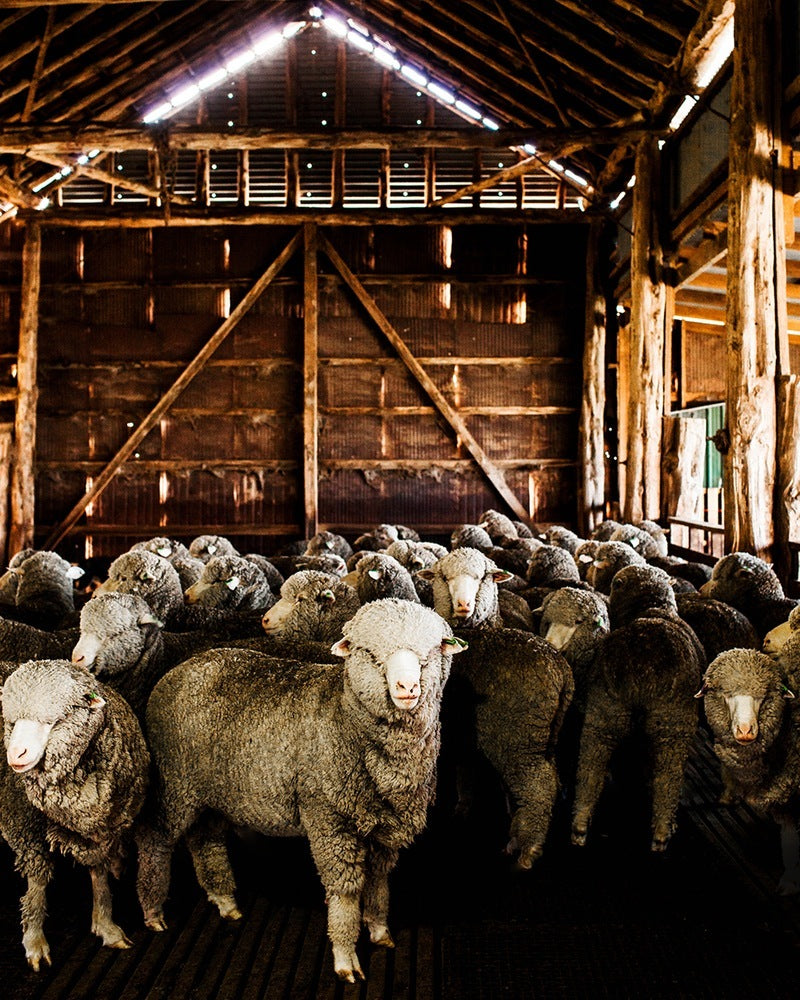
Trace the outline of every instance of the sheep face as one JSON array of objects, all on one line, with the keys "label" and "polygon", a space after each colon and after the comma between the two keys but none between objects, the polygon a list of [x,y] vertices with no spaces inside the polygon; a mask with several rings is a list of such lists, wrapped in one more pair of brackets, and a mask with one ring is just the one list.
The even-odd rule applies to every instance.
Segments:
[{"label": "sheep face", "polygon": [[72,666],[68,661],[28,661],[10,675],[3,686],[2,699],[5,744],[9,766],[19,774],[42,770],[50,773],[68,774],[74,771],[86,749],[105,722],[105,700],[96,680],[88,672]]},{"label": "sheep face", "polygon": [[345,672],[350,691],[377,717],[397,718],[397,713],[406,714],[438,701],[449,673],[451,656],[465,648],[467,643],[453,637],[448,625],[433,611],[415,603],[393,598],[375,600],[364,606],[343,628],[344,638],[332,646],[333,654],[346,658]]},{"label": "sheep face", "polygon": [[461,547],[436,562],[434,567],[427,568],[418,572],[417,577],[431,582],[434,596],[434,607],[445,620],[457,622],[462,625],[479,625],[485,619],[475,620],[479,615],[497,613],[497,584],[511,579],[513,574],[497,567],[495,563],[477,550]]},{"label": "sheep face", "polygon": [[776,661],[780,661],[782,650],[787,641],[793,634],[793,630],[788,620],[775,627],[765,635],[762,646],[762,652],[769,656]]},{"label": "sheep face", "polygon": [[341,625],[359,609],[360,602],[354,589],[333,575],[314,571],[300,571],[289,577],[281,587],[281,598],[262,616],[262,626],[268,634],[286,637],[294,636],[312,640],[331,641],[341,634]]},{"label": "sheep face", "polygon": [[71,656],[73,664],[89,669],[97,676],[103,677],[124,671],[138,662],[144,652],[152,645],[163,626],[162,622],[153,615],[146,603],[136,595],[116,593],[102,595],[88,602],[81,611],[81,634]]},{"label": "sheep face", "polygon": [[696,696],[705,698],[705,714],[717,740],[745,745],[755,744],[763,746],[769,744],[778,733],[785,708],[785,699],[795,697],[782,682],[781,676],[774,663],[766,655],[754,650],[735,649],[726,651],[718,655],[707,669],[702,687]]}]

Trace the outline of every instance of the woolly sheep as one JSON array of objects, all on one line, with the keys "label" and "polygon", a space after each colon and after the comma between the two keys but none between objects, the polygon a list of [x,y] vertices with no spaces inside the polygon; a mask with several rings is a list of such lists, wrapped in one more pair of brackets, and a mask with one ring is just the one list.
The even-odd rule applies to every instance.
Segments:
[{"label": "woolly sheep", "polygon": [[613,578],[618,571],[628,565],[645,565],[645,559],[634,549],[625,543],[608,541],[598,544],[593,562],[588,568],[585,581],[601,593],[609,594]]},{"label": "woolly sheep", "polygon": [[27,548],[19,551],[10,559],[8,569],[0,577],[0,605],[7,605],[13,608],[16,604],[16,593],[19,580],[19,575],[14,572],[27,558],[33,554],[36,550],[32,548]]},{"label": "woolly sheep", "polygon": [[745,616],[730,605],[695,593],[693,594],[679,594],[676,598],[679,615],[694,631],[703,647],[707,662],[711,662],[719,653],[732,648],[758,648],[758,638],[752,625]]},{"label": "woolly sheep", "polygon": [[213,535],[202,535],[196,537],[190,542],[189,551],[192,556],[205,563],[215,556],[233,556],[241,554],[225,536]]},{"label": "woolly sheep", "polygon": [[466,547],[474,548],[487,553],[494,547],[494,543],[485,528],[478,525],[464,524],[455,529],[451,535],[451,549]]},{"label": "woolly sheep", "polygon": [[317,554],[306,554],[298,556],[294,559],[295,570],[314,570],[335,575],[342,578],[347,574],[348,568],[347,562],[335,552],[321,552]]},{"label": "woolly sheep", "polygon": [[490,509],[484,512],[479,519],[479,526],[486,530],[495,545],[502,545],[507,541],[519,538],[518,529],[512,520],[505,515],[495,510]]},{"label": "woolly sheep", "polygon": [[677,601],[668,576],[664,571],[649,565],[631,565],[621,569],[612,580],[609,603],[609,615],[612,629],[617,629],[629,624],[638,618],[656,613],[677,617]]},{"label": "woolly sheep", "polygon": [[400,540],[395,542],[386,550],[386,554],[395,559],[409,571],[415,588],[421,602],[429,606],[433,606],[433,595],[430,583],[417,576],[417,572],[421,569],[432,566],[438,559],[447,554],[447,550],[444,546],[431,542],[416,542],[408,540]]},{"label": "woolly sheep", "polygon": [[116,592],[136,594],[144,599],[156,616],[165,622],[172,616],[180,614],[184,604],[184,597],[177,571],[167,560],[145,549],[136,549],[122,554],[111,563],[107,579],[94,592],[92,600],[102,594]]},{"label": "woolly sheep", "polygon": [[383,551],[365,554],[356,566],[356,590],[362,604],[381,598],[394,597],[415,602],[420,600],[410,573],[403,565]]},{"label": "woolly sheep", "polygon": [[312,555],[330,552],[336,554],[346,561],[353,553],[353,549],[343,536],[329,531],[320,531],[309,540],[305,554]]},{"label": "woolly sheep", "polygon": [[432,584],[435,610],[452,625],[464,628],[483,627],[498,627],[501,623],[497,584],[509,578],[511,574],[507,571],[500,569],[488,558],[476,549],[458,548],[445,555],[431,567],[419,571],[418,575]]},{"label": "woolly sheep", "polygon": [[49,629],[70,626],[75,615],[74,581],[84,574],[81,568],[73,565],[53,551],[35,551],[18,560],[16,556],[4,577],[13,576],[16,583],[7,582],[4,586],[7,594],[13,591],[14,605],[3,606],[3,614],[40,628]]},{"label": "woolly sheep", "polygon": [[598,646],[599,640],[611,630],[607,603],[597,594],[572,587],[564,586],[545,597],[540,622],[540,635],[544,638],[567,659],[576,675],[578,670],[584,671],[591,663]]},{"label": "woolly sheep", "polygon": [[213,556],[206,562],[201,578],[185,592],[185,599],[188,605],[201,605],[205,608],[216,608],[235,609],[241,612],[265,611],[274,604],[275,599],[265,576],[257,564],[241,556]]},{"label": "woolly sheep", "polygon": [[331,643],[341,638],[343,624],[355,615],[361,604],[355,589],[334,576],[313,571],[300,571],[287,579],[281,589],[281,598],[263,615],[262,624],[266,634],[292,640],[313,640]]},{"label": "woolly sheep", "polygon": [[115,692],[104,687],[90,673],[63,660],[26,662],[8,676],[1,691],[8,765],[20,776],[29,802],[46,816],[48,842],[90,870],[93,891],[92,930],[109,948],[127,948],[131,944],[112,916],[108,872],[120,873],[125,839],[144,800],[148,780],[149,756],[140,727],[128,704]]},{"label": "woolly sheep", "polygon": [[613,542],[621,542],[632,547],[645,559],[661,557],[667,553],[662,552],[663,546],[650,533],[631,524],[623,524],[613,532],[609,540]]},{"label": "woolly sheep", "polygon": [[531,557],[528,564],[527,577],[528,582],[534,586],[551,586],[556,587],[572,582],[579,582],[580,574],[572,554],[565,548],[554,545],[546,544],[537,550]]},{"label": "woolly sheep", "polygon": [[597,551],[601,543],[594,540],[583,540],[573,553],[573,557],[578,568],[580,578],[583,582],[587,580],[588,572],[595,559]]},{"label": "woolly sheep", "polygon": [[25,623],[0,617],[0,661],[6,661],[18,664],[28,660],[68,658],[79,633],[78,627],[51,631],[39,629]]},{"label": "woolly sheep", "polygon": [[621,526],[620,522],[612,519],[606,519],[596,526],[590,533],[590,539],[597,541],[609,541],[614,532]]},{"label": "woolly sheep", "polygon": [[[572,843],[581,846],[586,843],[590,823],[601,792],[613,751],[634,727],[642,729],[652,749],[651,850],[664,851],[673,832],[685,767],[697,730],[697,712],[693,694],[705,664],[702,648],[690,628],[666,607],[676,599],[656,570],[645,571],[643,567],[628,567],[615,575],[609,603],[610,619],[627,622],[605,637],[592,663],[587,686],[585,718],[581,734],[572,825]],[[642,592],[650,587],[653,598],[652,610],[643,607]]]},{"label": "woolly sheep", "polygon": [[747,616],[755,628],[760,640],[774,627],[787,619],[789,614],[798,602],[786,599],[780,581],[771,566],[756,556],[742,552],[735,552],[723,557],[715,564],[710,581],[701,588],[701,594],[726,602]]},{"label": "woolly sheep", "polygon": [[165,537],[157,537],[137,543],[131,547],[131,551],[138,549],[145,549],[158,555],[170,562],[176,570],[180,580],[181,586],[184,591],[195,583],[201,576],[204,563],[190,554],[188,548],[179,541]]},{"label": "woolly sheep", "polygon": [[266,579],[272,593],[277,595],[284,581],[284,577],[273,563],[266,557],[256,553],[247,553],[244,558],[248,561],[254,563],[261,571]]},{"label": "woolly sheep", "polygon": [[[430,608],[388,598],[367,604],[346,625],[335,650],[345,661],[339,670],[328,665],[292,663],[290,672],[282,661],[246,651],[214,650],[182,663],[157,684],[148,706],[147,727],[161,788],[152,824],[140,834],[139,894],[148,927],[164,929],[163,904],[167,893],[171,848],[206,809],[213,809],[231,822],[269,834],[306,836],[328,899],[328,928],[336,975],[350,982],[363,977],[355,947],[363,921],[374,945],[393,946],[387,923],[389,896],[388,878],[400,852],[425,826],[427,808],[433,797],[439,738],[439,706],[452,655],[460,648],[447,625]],[[189,841],[200,883],[224,917],[238,918],[233,877],[221,839],[207,830]]]},{"label": "woolly sheep", "polygon": [[353,547],[355,551],[380,551],[386,549],[391,544],[400,539],[400,535],[396,526],[384,523],[379,525],[356,538]]},{"label": "woolly sheep", "polygon": [[800,891],[800,857],[798,853],[797,827],[800,815],[800,735],[794,713],[787,709],[787,700],[795,695],[786,687],[780,667],[767,656],[755,650],[733,649],[719,654],[706,670],[698,697],[703,699],[705,716],[712,733],[714,750],[721,763],[725,785],[725,800],[741,797],[753,808],[780,824],[784,871],[777,889],[783,894],[794,894]]},{"label": "woolly sheep", "polygon": [[575,533],[569,529],[561,525],[552,525],[538,535],[539,540],[551,546],[557,546],[568,551],[572,556],[583,540]]},{"label": "woolly sheep", "polygon": [[661,556],[665,558],[668,554],[668,543],[669,529],[664,528],[654,521],[648,519],[644,519],[636,523],[636,527],[647,532],[656,542]]},{"label": "woolly sheep", "polygon": [[775,659],[780,660],[784,644],[793,636],[794,632],[800,629],[800,606],[792,610],[786,621],[776,626],[765,635],[761,648],[763,652]]}]

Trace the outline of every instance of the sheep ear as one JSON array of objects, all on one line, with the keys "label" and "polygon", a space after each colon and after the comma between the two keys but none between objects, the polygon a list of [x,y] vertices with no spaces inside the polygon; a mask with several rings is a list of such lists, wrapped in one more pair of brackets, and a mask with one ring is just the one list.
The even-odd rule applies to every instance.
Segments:
[{"label": "sheep ear", "polygon": [[795,694],[786,686],[781,684],[781,690],[785,699],[795,699]]},{"label": "sheep ear", "polygon": [[171,554],[169,547],[165,546],[161,546],[155,550],[157,554],[165,558]]},{"label": "sheep ear", "polygon": [[335,655],[343,658],[349,655],[351,648],[351,642],[347,639],[341,639],[331,646],[331,653]]},{"label": "sheep ear", "polygon": [[207,546],[207,551],[209,555],[213,555],[215,552],[217,547],[215,544],[211,544]]},{"label": "sheep ear", "polygon": [[102,709],[106,703],[105,699],[96,691],[91,691],[88,696],[88,706],[92,711]]},{"label": "sheep ear", "polygon": [[495,583],[501,583],[513,579],[514,574],[506,570],[496,569],[491,574],[492,578]]},{"label": "sheep ear", "polygon": [[374,580],[379,580],[382,574],[379,569],[372,569],[367,571],[367,575]]},{"label": "sheep ear", "polygon": [[708,690],[708,682],[704,681],[700,689],[694,696],[695,699],[699,699],[704,697]]},{"label": "sheep ear", "polygon": [[239,576],[234,576],[225,581],[226,586],[229,590],[233,591],[239,586],[240,582]]},{"label": "sheep ear", "polygon": [[164,623],[151,612],[146,612],[139,617],[138,624],[143,625],[152,625],[159,629],[164,628]]},{"label": "sheep ear", "polygon": [[578,556],[578,561],[582,563],[589,563],[593,562],[593,557],[584,553]]},{"label": "sheep ear", "polygon": [[334,604],[336,599],[335,595],[331,589],[325,589],[319,593],[318,598],[318,602],[326,604]]},{"label": "sheep ear", "polygon": [[76,580],[84,575],[84,570],[79,566],[75,565],[71,565],[67,571],[68,578],[72,580]]},{"label": "sheep ear", "polygon": [[432,568],[428,567],[419,570],[416,575],[421,579],[431,581],[435,579],[436,573]]},{"label": "sheep ear", "polygon": [[455,655],[462,652],[468,648],[468,643],[459,637],[453,636],[442,640],[441,647],[441,652],[446,655]]}]

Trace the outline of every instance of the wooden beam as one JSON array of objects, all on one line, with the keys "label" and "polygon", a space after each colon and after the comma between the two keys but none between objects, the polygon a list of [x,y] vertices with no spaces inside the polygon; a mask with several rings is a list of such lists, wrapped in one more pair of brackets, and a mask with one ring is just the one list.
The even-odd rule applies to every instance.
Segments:
[{"label": "wooden beam", "polygon": [[37,371],[39,302],[41,275],[41,230],[37,224],[27,224],[22,255],[22,272],[19,343],[17,359],[17,400],[15,416],[14,449],[10,494],[10,523],[8,546],[11,555],[33,544],[35,523],[35,454],[38,392]]},{"label": "wooden beam", "polygon": [[[478,212],[454,210],[348,209],[340,211],[310,209],[260,210],[251,208],[244,211],[230,209],[224,212],[205,210],[172,209],[170,226],[197,227],[247,225],[301,225],[308,221],[324,221],[325,225],[398,226],[488,224],[492,225],[521,224],[533,225],[570,222],[579,225],[588,224],[588,215],[573,209],[532,209],[508,211],[492,210]],[[159,209],[143,209],[134,213],[115,209],[90,211],[83,208],[60,208],[38,213],[33,217],[43,225],[62,228],[117,229],[164,227],[163,211]],[[28,212],[20,212],[20,218],[29,219]]]},{"label": "wooden beam", "polygon": [[7,172],[7,168],[0,166],[0,197],[18,208],[36,209],[42,200],[42,196],[35,193],[17,183]]},{"label": "wooden beam", "polygon": [[705,239],[695,251],[685,248],[680,253],[685,254],[690,253],[689,259],[681,260],[676,269],[676,287],[680,288],[694,279],[707,269],[718,264],[727,255],[728,234],[726,230]]},{"label": "wooden beam", "polygon": [[257,300],[276,275],[280,272],[298,248],[302,239],[302,233],[298,231],[208,341],[96,478],[91,487],[48,538],[44,547],[53,548],[71,529],[89,506],[106,488],[127,459],[168,410],[172,404],[202,369],[206,362]]},{"label": "wooden beam", "polygon": [[[65,179],[67,183],[79,176],[84,176],[121,189],[144,195],[150,198],[162,198],[162,192],[159,187],[149,184],[145,184],[129,179],[119,172],[113,173],[99,168],[90,164],[73,164],[66,158],[42,155],[34,158],[39,161],[60,168],[68,166],[72,169],[72,173]],[[192,207],[194,203],[191,199],[180,195],[173,194],[170,198],[171,203]]]},{"label": "wooden beam", "polygon": [[10,423],[1,423],[0,428],[0,564],[5,567],[8,562],[10,554],[7,547],[8,537],[9,487],[11,466],[13,459],[13,440],[14,425]]},{"label": "wooden beam", "polygon": [[303,447],[305,538],[312,538],[318,531],[318,330],[318,233],[316,223],[308,222],[303,226],[304,242],[304,350],[303,373],[304,394],[303,409]]},{"label": "wooden beam", "polygon": [[604,518],[605,504],[605,426],[606,370],[605,356],[606,336],[606,303],[600,274],[601,262],[600,245],[603,223],[602,219],[593,219],[589,229],[586,256],[586,282],[583,369],[583,387],[579,435],[580,472],[578,486],[578,527],[582,536],[587,538],[591,530]]},{"label": "wooden beam", "polygon": [[470,432],[460,415],[449,403],[369,294],[325,236],[320,236],[320,247],[330,259],[346,283],[403,361],[406,366],[478,464],[490,482],[515,514],[523,521],[529,521],[528,513],[510,489],[502,472],[492,461]]},{"label": "wooden beam", "polygon": [[453,129],[396,126],[373,130],[331,126],[317,129],[285,128],[281,129],[253,126],[238,126],[222,129],[203,128],[177,123],[154,125],[115,125],[107,122],[59,123],[51,125],[7,124],[0,126],[0,152],[34,156],[38,154],[77,155],[94,148],[112,152],[159,149],[165,146],[177,150],[348,149],[390,149],[409,151],[421,148],[494,149],[532,144],[545,155],[637,140],[645,134],[666,135],[668,130],[652,128],[643,121],[590,128],[524,128],[491,130],[476,126]]},{"label": "wooden beam", "polygon": [[44,62],[53,31],[55,20],[55,11],[51,6],[47,13],[47,21],[38,50],[34,70],[29,84],[24,106],[21,116],[21,121],[28,121],[33,108],[37,89],[43,73]]},{"label": "wooden beam", "polygon": [[729,146],[727,341],[726,420],[730,443],[724,462],[725,540],[729,551],[745,550],[772,562],[776,555],[774,491],[776,487],[776,376],[779,372],[780,341],[786,341],[785,256],[780,178],[775,175],[772,153],[782,145],[775,91],[780,47],[774,25],[779,24],[776,0],[737,0]]},{"label": "wooden beam", "polygon": [[484,178],[463,187],[432,202],[429,207],[435,209],[450,203],[456,202],[465,197],[471,197],[506,181],[522,176],[535,170],[541,170],[543,165],[539,155],[528,157],[509,167],[505,167]]},{"label": "wooden beam", "polygon": [[661,444],[662,440],[664,343],[668,308],[659,225],[660,160],[657,139],[647,138],[642,140],[637,151],[635,170],[637,181],[633,194],[633,237],[631,255],[630,392],[628,422],[627,464],[623,516],[626,521],[636,522],[644,518],[657,519],[660,515]]}]

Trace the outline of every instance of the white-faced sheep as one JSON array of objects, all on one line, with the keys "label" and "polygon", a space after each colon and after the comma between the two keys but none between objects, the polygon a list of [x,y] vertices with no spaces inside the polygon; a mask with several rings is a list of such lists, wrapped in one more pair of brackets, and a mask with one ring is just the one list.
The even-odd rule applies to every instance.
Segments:
[{"label": "white-faced sheep", "polygon": [[[388,877],[400,852],[425,826],[428,806],[433,797],[439,738],[439,706],[452,655],[461,648],[440,616],[420,605],[387,598],[364,606],[348,624],[334,650],[345,659],[342,667],[294,662],[288,671],[284,662],[247,651],[215,650],[186,661],[159,681],[148,705],[147,729],[159,778],[157,804],[151,825],[140,836],[139,892],[147,925],[162,930],[171,848],[207,808],[233,822],[267,834],[306,836],[328,899],[328,927],[336,975],[351,982],[363,977],[355,947],[363,922],[375,945],[393,946],[387,923],[389,896]],[[233,877],[222,842],[209,835],[189,839],[199,881],[224,917],[238,918]]]},{"label": "white-faced sheep", "polygon": [[3,686],[2,699],[8,765],[20,776],[29,802],[46,817],[48,843],[90,869],[93,891],[92,930],[108,947],[127,948],[131,944],[113,919],[107,873],[120,873],[125,851],[125,841],[144,799],[148,778],[149,756],[140,726],[128,705],[117,693],[100,685],[94,676],[62,659],[24,663],[8,676]]},{"label": "white-faced sheep", "polygon": [[770,565],[756,556],[743,552],[735,552],[723,557],[715,564],[710,581],[701,588],[701,594],[726,602],[746,615],[755,628],[760,640],[773,628],[785,621],[798,602],[786,598],[780,581]]},{"label": "white-faced sheep", "polygon": [[600,542],[596,547],[594,560],[587,570],[586,577],[586,582],[600,592],[606,594],[610,593],[612,580],[618,571],[629,565],[642,566],[646,564],[646,560],[632,547],[622,542]]},{"label": "white-faced sheep", "polygon": [[784,646],[789,639],[793,638],[795,633],[800,630],[800,606],[792,610],[786,621],[776,626],[765,635],[761,648],[761,651],[782,663],[782,653]]},{"label": "white-faced sheep", "polygon": [[583,675],[590,666],[601,641],[611,630],[607,602],[599,595],[593,592],[566,586],[552,592],[544,598],[540,623],[540,635],[563,654],[572,667],[576,682],[576,696],[579,685],[578,677]]},{"label": "white-faced sheep", "polygon": [[107,579],[94,591],[93,599],[105,593],[133,593],[143,598],[157,617],[166,622],[172,617],[180,614],[184,606],[184,597],[177,571],[167,560],[145,549],[135,549],[122,554],[111,563]]},{"label": "white-faced sheep", "polygon": [[568,551],[573,556],[576,550],[583,540],[576,533],[562,525],[552,525],[544,531],[539,533],[538,539],[544,543],[553,546],[557,546]]},{"label": "white-faced sheep", "polygon": [[621,570],[614,579],[610,599],[610,619],[625,623],[614,629],[603,641],[593,661],[587,686],[585,719],[581,736],[572,827],[572,843],[584,845],[614,750],[631,731],[638,728],[647,737],[652,753],[652,851],[663,851],[672,836],[686,762],[696,734],[697,714],[693,691],[705,665],[703,650],[693,632],[675,613],[675,598],[664,573],[651,567],[633,566]]},{"label": "white-faced sheep", "polygon": [[187,604],[210,608],[234,610],[241,612],[262,612],[270,608],[276,599],[264,574],[256,563],[241,556],[213,556],[205,563],[202,577],[184,593]]},{"label": "white-faced sheep", "polygon": [[419,571],[433,583],[435,610],[460,630],[456,633],[468,641],[470,649],[456,662],[445,700],[445,730],[449,753],[461,774],[474,763],[474,753],[479,750],[495,769],[513,799],[509,851],[519,851],[518,866],[528,869],[543,851],[558,787],[555,752],[558,735],[573,693],[573,681],[568,662],[545,641],[520,629],[500,627],[497,569],[481,552],[465,548],[452,551],[427,570]]},{"label": "white-faced sheep", "polygon": [[287,578],[281,589],[281,597],[262,617],[262,626],[267,635],[293,642],[313,641],[331,643],[341,638],[343,625],[357,612],[361,604],[356,590],[336,577],[314,571],[301,571]]},{"label": "white-faced sheep", "polygon": [[800,859],[798,855],[797,826],[800,819],[800,733],[795,713],[787,708],[787,700],[795,696],[786,685],[780,667],[767,656],[755,650],[733,648],[718,655],[705,672],[702,686],[696,695],[703,698],[706,719],[712,732],[714,749],[721,763],[725,789],[724,798],[729,801],[738,797],[760,812],[774,819],[781,827],[784,869],[778,888],[782,894],[794,894],[800,891]]},{"label": "white-faced sheep", "polygon": [[177,572],[180,580],[181,586],[184,591],[194,584],[202,574],[204,563],[190,554],[188,548],[182,543],[176,540],[160,536],[137,543],[131,547],[131,551],[142,548],[154,553],[166,559],[173,565]]},{"label": "white-faced sheep", "polygon": [[386,554],[397,560],[411,575],[412,581],[421,602],[429,606],[433,606],[433,595],[430,583],[417,575],[419,570],[430,567],[440,558],[447,554],[447,550],[444,546],[431,542],[416,542],[408,540],[400,540],[394,543],[386,550]]}]

